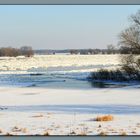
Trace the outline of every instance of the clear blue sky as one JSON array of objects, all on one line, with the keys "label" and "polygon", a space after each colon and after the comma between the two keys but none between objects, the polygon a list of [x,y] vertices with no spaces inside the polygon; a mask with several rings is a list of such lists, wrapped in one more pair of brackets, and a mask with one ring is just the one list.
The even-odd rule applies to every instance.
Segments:
[{"label": "clear blue sky", "polygon": [[108,5],[39,5],[0,5],[0,47],[5,47],[9,46],[16,47],[20,47],[23,45],[29,45],[36,49],[57,49],[80,48],[105,48],[108,44],[112,44],[116,45],[118,40],[118,35],[120,31],[127,27],[130,23],[129,24],[128,18],[131,14],[135,14],[140,8],[139,5]]}]

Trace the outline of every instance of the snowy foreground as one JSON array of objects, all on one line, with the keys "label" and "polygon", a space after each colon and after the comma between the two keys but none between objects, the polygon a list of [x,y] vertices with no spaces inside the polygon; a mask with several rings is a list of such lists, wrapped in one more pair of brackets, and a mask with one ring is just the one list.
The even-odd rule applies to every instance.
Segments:
[{"label": "snowy foreground", "polygon": [[[111,89],[107,88],[105,89],[84,90],[60,89],[34,88],[14,88],[0,87],[0,134],[3,135],[140,135],[140,96],[139,87],[131,88],[127,87],[123,88],[117,88]],[[115,118],[111,121],[95,121],[95,117],[110,114]]]},{"label": "snowy foreground", "polygon": [[[92,86],[92,83],[87,82],[86,79],[90,72],[102,68],[112,69],[120,67],[120,55],[47,55],[45,56],[36,56],[29,58],[21,57],[0,57],[0,135],[140,135],[140,87],[136,86],[130,86],[118,88],[99,88]],[[107,115],[109,114],[113,116],[113,121],[96,121],[96,117],[99,116]],[[42,75],[31,75],[31,73],[38,73]]]}]

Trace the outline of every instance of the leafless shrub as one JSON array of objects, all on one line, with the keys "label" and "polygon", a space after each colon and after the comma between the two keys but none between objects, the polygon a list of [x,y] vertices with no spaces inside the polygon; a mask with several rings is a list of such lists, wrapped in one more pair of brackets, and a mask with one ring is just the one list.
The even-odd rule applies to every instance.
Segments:
[{"label": "leafless shrub", "polygon": [[124,73],[120,70],[119,69],[115,70],[99,69],[101,70],[99,70],[96,72],[91,72],[90,77],[89,75],[89,79],[94,80],[107,80],[120,81],[124,81],[128,80],[126,77],[125,73]]}]

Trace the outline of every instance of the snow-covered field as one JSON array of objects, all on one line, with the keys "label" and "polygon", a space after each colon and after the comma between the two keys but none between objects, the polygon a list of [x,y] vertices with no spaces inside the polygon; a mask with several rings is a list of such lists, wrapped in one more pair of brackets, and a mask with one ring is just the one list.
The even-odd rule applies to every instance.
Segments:
[{"label": "snow-covered field", "polygon": [[[16,135],[44,135],[48,132],[49,135],[101,135],[105,133],[107,135],[140,135],[140,99],[139,88],[134,89],[132,88],[113,89],[77,90],[55,89],[37,88],[6,88],[2,87],[4,88],[0,88],[0,105],[3,110],[0,111],[0,125],[1,135],[5,135],[9,134]],[[110,114],[114,117],[114,121],[100,122],[93,120],[98,116],[107,115],[105,114]]]},{"label": "snow-covered field", "polygon": [[121,63],[117,60],[121,57],[118,55],[37,55],[35,56],[30,58],[20,57],[1,57],[0,60],[0,71],[5,71],[5,72],[10,70],[10,71],[14,70],[19,71],[28,71],[32,72],[37,71],[43,72],[47,70],[47,72],[58,71],[90,71],[101,68],[102,67],[107,67],[105,68],[111,67],[109,68],[116,66],[120,64]]},{"label": "snow-covered field", "polygon": [[[140,85],[115,88],[96,88],[88,86],[90,84],[83,80],[74,77],[84,77],[91,71],[97,70],[99,68],[115,68],[120,65],[119,59],[119,55],[55,55],[51,55],[49,56],[36,56],[32,58],[0,58],[0,134],[3,135],[140,135]],[[94,121],[97,116],[109,115],[108,114],[112,115],[114,119],[111,121]],[[41,75],[31,76],[30,73],[44,73],[47,75]],[[30,84],[33,86],[24,86]],[[55,88],[51,86],[55,84]],[[17,86],[17,84],[21,85],[23,86]],[[72,88],[76,86],[79,88]],[[68,87],[72,84],[71,88]]]}]

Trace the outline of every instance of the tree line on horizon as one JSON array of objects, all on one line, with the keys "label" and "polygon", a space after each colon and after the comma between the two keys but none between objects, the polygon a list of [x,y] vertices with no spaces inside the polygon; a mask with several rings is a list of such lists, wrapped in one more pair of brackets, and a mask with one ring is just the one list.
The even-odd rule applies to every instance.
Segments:
[{"label": "tree line on horizon", "polygon": [[33,50],[32,47],[26,46],[20,47],[22,48],[6,47],[1,47],[0,50],[0,56],[5,56],[14,57],[22,55],[28,57],[30,57],[34,55],[35,54],[42,54],[46,55],[53,54],[53,55],[57,53],[67,53],[75,55],[77,54],[86,55],[103,54],[127,54],[131,53],[126,49],[126,50],[117,49],[112,45],[111,44],[107,46],[107,49],[74,49],[58,50]]},{"label": "tree line on horizon", "polygon": [[115,46],[111,44],[109,45],[108,45],[106,49],[96,49],[98,48],[92,49],[72,49],[56,50],[48,50],[50,49],[46,50],[48,49],[44,50],[35,50],[33,51],[37,54],[43,55],[47,54],[45,55],[60,53],[68,53],[74,55],[80,54],[83,55],[87,55],[102,54],[131,54],[131,51],[128,49],[124,49],[126,50],[119,48],[115,47]]},{"label": "tree line on horizon", "polygon": [[34,55],[34,51],[33,51],[32,47],[28,46],[23,46],[19,48],[8,47],[4,47],[0,48],[0,54],[1,58],[3,56],[13,57],[20,56],[30,57]]}]

